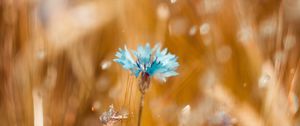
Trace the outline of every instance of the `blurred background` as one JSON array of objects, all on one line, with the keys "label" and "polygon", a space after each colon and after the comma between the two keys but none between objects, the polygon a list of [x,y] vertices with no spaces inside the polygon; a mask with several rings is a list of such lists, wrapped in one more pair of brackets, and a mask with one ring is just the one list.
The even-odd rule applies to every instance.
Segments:
[{"label": "blurred background", "polygon": [[149,42],[153,47],[155,43],[160,43],[172,53],[179,57],[179,75],[168,79],[166,83],[152,79],[150,88],[145,97],[145,105],[142,120],[142,126],[300,126],[299,104],[300,86],[300,26],[300,0],[295,0],[0,0],[0,126],[102,126],[99,116],[108,109],[109,105],[113,104],[116,112],[128,114],[128,118],[116,122],[115,126],[135,126],[137,122],[138,107],[140,94],[137,85],[137,79],[119,65],[112,61],[118,48],[126,46],[131,49],[136,49],[137,45]]}]

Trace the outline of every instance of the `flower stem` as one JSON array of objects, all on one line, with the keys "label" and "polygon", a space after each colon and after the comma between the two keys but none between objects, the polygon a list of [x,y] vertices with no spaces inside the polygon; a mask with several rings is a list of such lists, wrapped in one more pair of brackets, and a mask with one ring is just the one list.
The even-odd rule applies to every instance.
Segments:
[{"label": "flower stem", "polygon": [[144,95],[146,94],[142,93],[141,94],[139,107],[138,120],[138,126],[141,126],[141,122],[143,109],[144,103]]},{"label": "flower stem", "polygon": [[150,85],[150,78],[149,74],[145,73],[143,73],[142,72],[141,77],[139,81],[139,90],[141,94],[139,107],[138,120],[138,126],[141,126],[141,122],[143,109],[144,105],[144,96]]}]

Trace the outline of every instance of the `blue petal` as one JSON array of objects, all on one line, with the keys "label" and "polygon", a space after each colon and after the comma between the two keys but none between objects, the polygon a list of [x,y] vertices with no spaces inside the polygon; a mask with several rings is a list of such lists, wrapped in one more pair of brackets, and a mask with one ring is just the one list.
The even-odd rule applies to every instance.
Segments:
[{"label": "blue petal", "polygon": [[128,51],[126,45],[124,48],[126,49],[124,50],[120,48],[119,47],[119,52],[116,53],[116,57],[118,58],[114,59],[114,61],[122,65],[123,67],[124,68],[130,70],[132,74],[133,74],[137,77],[139,75],[140,71],[140,69],[139,69],[131,56],[130,52]]},{"label": "blue petal", "polygon": [[140,46],[138,46],[137,51],[133,51],[134,54],[137,58],[140,64],[149,64],[151,59],[151,49],[149,43],[148,43],[144,46],[146,47]]},{"label": "blue petal", "polygon": [[179,65],[177,61],[177,57],[176,56],[169,53],[168,52],[166,48],[161,51],[159,50],[161,49],[156,50],[155,57],[154,55],[154,60],[150,68],[147,69],[147,73],[151,76],[155,76],[164,81],[165,81],[167,77],[175,76],[179,74],[176,71],[176,70]]},{"label": "blue petal", "polygon": [[150,76],[154,76],[161,80],[165,81],[167,77],[175,76],[179,74],[175,71],[179,65],[177,61],[177,57],[174,55],[168,52],[167,48],[166,48],[161,51],[160,46],[161,48],[160,44],[156,44],[154,48],[151,49],[150,45],[148,43],[144,46],[138,46],[138,47],[136,51],[132,51],[137,60],[138,61],[134,61],[129,51],[128,51],[126,46],[125,45],[125,50],[121,49],[116,53],[116,57],[117,57],[114,61],[120,64],[126,69],[130,70],[132,74],[133,74],[137,77],[139,76],[140,72],[145,72],[149,74]]}]

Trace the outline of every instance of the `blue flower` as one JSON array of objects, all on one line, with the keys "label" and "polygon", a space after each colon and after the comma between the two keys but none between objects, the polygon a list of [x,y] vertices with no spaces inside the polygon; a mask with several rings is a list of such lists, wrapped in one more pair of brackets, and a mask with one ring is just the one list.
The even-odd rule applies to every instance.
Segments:
[{"label": "blue flower", "polygon": [[156,44],[154,48],[152,50],[149,44],[147,43],[144,47],[142,46],[138,46],[137,50],[132,52],[134,55],[136,60],[132,57],[126,46],[125,45],[124,49],[119,48],[119,50],[116,54],[117,59],[114,59],[114,61],[122,65],[124,69],[130,70],[132,74],[133,74],[137,77],[142,73],[143,75],[147,75],[151,77],[154,76],[159,79],[165,81],[167,77],[175,76],[179,74],[175,71],[179,65],[177,61],[178,57],[170,53],[168,53],[167,48],[161,50],[159,44]]}]

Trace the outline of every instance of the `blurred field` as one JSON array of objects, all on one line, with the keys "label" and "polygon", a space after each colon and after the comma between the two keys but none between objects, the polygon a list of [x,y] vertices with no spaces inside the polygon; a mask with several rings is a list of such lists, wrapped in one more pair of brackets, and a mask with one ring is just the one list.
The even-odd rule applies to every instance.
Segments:
[{"label": "blurred field", "polygon": [[0,126],[102,126],[99,117],[112,103],[118,112],[128,114],[128,119],[116,122],[115,126],[135,126],[137,122],[138,107],[140,94],[138,90],[137,79],[112,60],[117,50],[125,45],[129,48],[135,49],[137,45],[149,42],[153,47],[155,43],[160,43],[174,54],[179,57],[179,75],[168,79],[166,84],[152,79],[150,89],[147,93],[142,121],[142,126],[293,126],[300,126],[299,104],[300,86],[300,0],[146,0],[0,0]]}]

